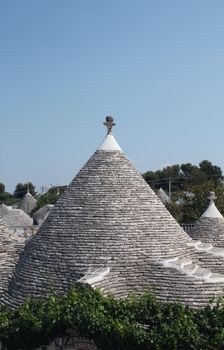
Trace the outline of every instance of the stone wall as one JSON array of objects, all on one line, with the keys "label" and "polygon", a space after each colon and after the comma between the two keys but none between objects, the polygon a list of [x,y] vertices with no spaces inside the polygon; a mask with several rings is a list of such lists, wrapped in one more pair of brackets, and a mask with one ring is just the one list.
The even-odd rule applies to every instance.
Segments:
[{"label": "stone wall", "polygon": [[[76,336],[66,336],[66,337],[58,339],[57,339],[47,346],[43,346],[37,349],[38,350],[99,350],[96,346],[93,341],[82,337]],[[0,350],[3,350],[2,346],[0,341]]]}]

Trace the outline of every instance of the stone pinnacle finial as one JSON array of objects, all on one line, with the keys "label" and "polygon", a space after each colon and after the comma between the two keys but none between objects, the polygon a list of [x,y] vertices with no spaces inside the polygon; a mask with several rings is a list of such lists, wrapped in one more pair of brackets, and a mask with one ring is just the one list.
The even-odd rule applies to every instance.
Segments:
[{"label": "stone pinnacle finial", "polygon": [[215,199],[217,198],[214,191],[210,191],[209,194],[208,198],[212,204],[213,201],[214,202]]},{"label": "stone pinnacle finial", "polygon": [[106,122],[102,123],[107,127],[107,134],[110,134],[112,131],[112,127],[116,125],[114,122],[114,120],[112,116],[107,116],[106,118]]}]

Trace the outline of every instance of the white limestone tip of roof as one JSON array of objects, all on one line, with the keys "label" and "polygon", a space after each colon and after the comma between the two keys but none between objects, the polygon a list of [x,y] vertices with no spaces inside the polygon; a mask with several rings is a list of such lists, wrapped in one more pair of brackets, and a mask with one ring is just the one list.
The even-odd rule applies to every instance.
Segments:
[{"label": "white limestone tip of roof", "polygon": [[107,116],[106,118],[106,122],[102,123],[107,127],[107,134],[100,146],[99,146],[97,150],[108,151],[121,151],[122,153],[122,149],[121,148],[112,134],[112,130],[113,126],[115,126],[114,120],[111,116]]},{"label": "white limestone tip of roof", "polygon": [[33,197],[31,193],[29,192],[28,192],[24,195],[27,197]]},{"label": "white limestone tip of roof", "polygon": [[112,134],[108,134],[105,138],[101,144],[98,148],[98,150],[109,151],[121,151],[122,153],[122,149],[121,148]]},{"label": "white limestone tip of roof", "polygon": [[215,192],[211,191],[208,198],[210,201],[210,203],[208,207],[202,215],[201,217],[208,218],[223,218],[222,214],[219,211],[215,205],[214,201],[217,197],[215,196]]},{"label": "white limestone tip of roof", "polygon": [[219,211],[215,205],[214,201],[213,203],[210,203],[209,206],[202,215],[201,217],[204,218],[202,217],[215,218],[223,218],[222,214]]}]

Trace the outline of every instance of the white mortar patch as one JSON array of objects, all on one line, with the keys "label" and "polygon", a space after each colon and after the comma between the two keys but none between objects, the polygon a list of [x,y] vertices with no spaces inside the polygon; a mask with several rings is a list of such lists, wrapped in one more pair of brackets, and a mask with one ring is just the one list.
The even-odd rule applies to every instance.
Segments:
[{"label": "white mortar patch", "polygon": [[91,285],[97,282],[99,282],[103,280],[106,275],[110,272],[110,268],[108,267],[104,268],[99,268],[93,271],[91,270],[86,273],[82,278],[78,280],[78,282],[87,283]]}]

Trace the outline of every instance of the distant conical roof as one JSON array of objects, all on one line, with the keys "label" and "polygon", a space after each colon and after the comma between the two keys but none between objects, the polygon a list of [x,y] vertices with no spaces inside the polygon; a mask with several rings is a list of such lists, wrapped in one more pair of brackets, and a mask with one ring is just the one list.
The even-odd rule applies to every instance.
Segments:
[{"label": "distant conical roof", "polygon": [[196,223],[193,228],[189,233],[192,238],[201,240],[204,243],[210,243],[215,246],[224,248],[224,219],[222,215],[217,208],[214,201],[215,201],[216,197],[214,192],[210,192],[208,199],[211,200],[208,207]]},{"label": "distant conical roof", "polygon": [[26,213],[28,214],[35,208],[37,201],[32,195],[29,191],[29,187],[27,190],[27,192],[23,198],[22,199],[18,206],[18,208],[22,210]]},{"label": "distant conical roof", "polygon": [[33,219],[21,209],[17,209],[11,208],[13,209],[9,209],[7,214],[2,217],[2,220],[9,228],[14,229],[18,227],[22,228],[26,228],[32,226],[33,222]]},{"label": "distant conical roof", "polygon": [[42,225],[43,223],[46,219],[52,209],[53,209],[54,205],[52,204],[46,204],[40,208],[36,211],[34,212],[33,217],[34,220],[37,225]]},{"label": "distant conical roof", "polygon": [[25,228],[30,227],[33,223],[33,219],[21,209],[15,209],[11,207],[4,205],[6,204],[1,204],[0,207],[0,217],[5,225],[9,228],[13,229],[20,228]]},{"label": "distant conical roof", "polygon": [[224,275],[213,274],[210,270],[200,268],[197,257],[194,253],[194,247],[190,246],[191,239],[181,228],[169,213],[159,199],[125,155],[111,133],[111,129],[115,124],[112,117],[107,117],[105,124],[108,129],[108,134],[101,145],[66,189],[35,236],[26,245],[24,253],[17,266],[5,298],[12,306],[16,306],[27,296],[37,297],[48,294],[53,287],[59,294],[64,292],[77,281],[88,283],[94,287],[98,287],[106,293],[110,292],[121,298],[133,291],[140,293],[144,291],[154,291],[160,300],[179,300],[190,305],[203,306],[212,298],[220,294],[224,285]]},{"label": "distant conical roof", "polygon": [[0,218],[1,218],[6,215],[8,214],[9,210],[7,206],[2,202],[0,204]]},{"label": "distant conical roof", "polygon": [[223,218],[222,214],[220,213],[215,204],[214,201],[216,199],[215,192],[211,191],[208,198],[210,201],[210,202],[208,207],[202,215],[201,217],[208,218]]},{"label": "distant conical roof", "polygon": [[157,192],[157,196],[159,197],[163,204],[170,203],[171,201],[169,197],[166,193],[161,187]]}]

